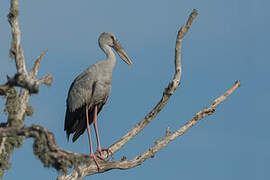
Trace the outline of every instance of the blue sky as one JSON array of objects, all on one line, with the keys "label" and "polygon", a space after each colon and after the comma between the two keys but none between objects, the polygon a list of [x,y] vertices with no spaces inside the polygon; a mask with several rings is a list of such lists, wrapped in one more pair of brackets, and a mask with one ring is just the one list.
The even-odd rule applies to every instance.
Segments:
[{"label": "blue sky", "polygon": [[[149,148],[156,140],[164,136],[166,127],[170,126],[172,131],[179,128],[197,112],[210,104],[213,99],[220,95],[237,80],[241,80],[242,85],[237,91],[218,107],[214,115],[204,119],[184,135],[171,143],[153,157],[140,166],[126,171],[115,170],[85,178],[86,179],[145,179],[153,177],[157,180],[166,178],[191,180],[196,179],[228,179],[265,180],[270,178],[269,167],[270,167],[269,114],[270,86],[268,82],[269,72],[269,53],[270,29],[268,8],[270,4],[267,0],[204,0],[160,1],[162,0],[136,1],[115,0],[110,2],[101,0],[79,1],[49,0],[45,1],[20,1],[20,25],[22,33],[22,41],[28,70],[32,65],[35,59],[45,48],[49,52],[44,56],[39,73],[39,78],[48,73],[54,76],[53,85],[49,88],[42,86],[39,94],[31,97],[30,103],[35,109],[34,115],[25,121],[26,125],[36,124],[43,125],[55,134],[57,144],[62,148],[76,152],[88,153],[89,149],[86,132],[75,144],[67,143],[63,129],[65,108],[65,101],[69,86],[75,77],[93,63],[104,58],[104,54],[98,47],[97,38],[104,31],[114,32],[135,64],[130,68],[117,57],[117,63],[113,76],[111,97],[99,117],[99,123],[102,147],[107,147],[117,140],[145,116],[148,111],[159,101],[163,90],[172,78],[175,37],[178,29],[186,20],[193,8],[197,8],[199,13],[190,30],[184,39],[182,53],[183,67],[182,84],[172,97],[167,105],[151,124],[121,150],[115,154],[115,160],[125,156],[130,159]],[[33,154],[32,146],[33,140],[28,138],[21,149],[16,149],[11,159],[12,168],[5,173],[4,179],[10,180],[25,177],[29,179],[56,179],[57,173],[54,169],[44,168],[39,160]],[[12,76],[15,71],[15,63],[9,60],[8,53],[11,38],[9,25],[6,18],[9,10],[9,1],[0,1],[0,83],[4,83],[7,74]],[[3,109],[4,99],[0,97],[0,109]],[[2,122],[6,121],[6,116],[1,113],[0,118]]]}]

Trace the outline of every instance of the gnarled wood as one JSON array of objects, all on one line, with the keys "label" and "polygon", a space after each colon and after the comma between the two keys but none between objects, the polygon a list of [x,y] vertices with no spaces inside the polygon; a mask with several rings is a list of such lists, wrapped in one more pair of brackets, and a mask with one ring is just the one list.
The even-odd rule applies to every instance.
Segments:
[{"label": "gnarled wood", "polygon": [[[15,59],[17,71],[13,78],[9,78],[7,83],[0,85],[0,95],[5,95],[7,99],[6,111],[8,115],[8,123],[0,123],[0,155],[9,154],[4,158],[8,159],[16,145],[12,145],[11,151],[7,150],[11,140],[18,141],[17,146],[21,145],[24,137],[29,138],[35,138],[33,147],[35,155],[39,158],[45,167],[52,167],[59,171],[62,171],[62,175],[57,178],[60,180],[77,180],[89,175],[105,172],[114,169],[129,169],[138,166],[148,159],[154,157],[155,153],[160,150],[177,137],[182,135],[193,126],[201,119],[214,113],[216,107],[240,86],[240,81],[236,81],[236,83],[222,95],[213,101],[210,106],[195,114],[193,118],[184,125],[174,132],[170,132],[168,127],[164,138],[158,141],[149,149],[130,160],[123,158],[118,161],[104,161],[98,160],[101,169],[97,169],[96,165],[88,155],[67,151],[62,149],[56,144],[53,133],[41,126],[34,125],[30,127],[22,126],[25,115],[31,114],[29,109],[28,102],[31,93],[37,93],[39,85],[43,83],[49,85],[52,81],[52,75],[47,75],[40,79],[35,78],[39,68],[42,56],[47,52],[43,51],[36,61],[32,69],[28,75],[25,65],[23,52],[20,40],[21,37],[18,20],[18,0],[11,0],[11,7],[8,19],[10,23],[12,32],[12,41],[10,51],[10,56]],[[181,61],[181,53],[182,41],[185,35],[188,31],[193,21],[198,14],[195,8],[190,15],[185,25],[180,28],[177,35],[175,49],[175,73],[172,80],[164,91],[161,99],[153,109],[146,115],[144,119],[137,124],[125,135],[112,145],[110,147],[110,151],[114,153],[121,149],[127,143],[139,133],[151,122],[167,103],[171,96],[179,86],[182,72]],[[8,165],[5,167],[0,167],[0,178],[3,174],[3,171],[8,169]],[[67,175],[68,169],[74,166],[75,168],[71,173]],[[21,88],[19,95],[14,87],[15,85]],[[109,156],[105,151],[102,156],[106,158]],[[4,162],[3,158],[0,158],[1,164]],[[13,104],[16,108],[12,110]]]}]

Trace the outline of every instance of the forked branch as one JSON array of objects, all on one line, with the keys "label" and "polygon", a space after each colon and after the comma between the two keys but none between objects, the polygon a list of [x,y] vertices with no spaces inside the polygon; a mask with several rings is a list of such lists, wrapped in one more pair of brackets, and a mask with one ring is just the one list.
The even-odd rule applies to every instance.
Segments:
[{"label": "forked branch", "polygon": [[[28,104],[30,94],[38,92],[39,85],[43,83],[49,85],[52,81],[52,76],[48,75],[41,79],[40,80],[35,77],[37,74],[41,56],[38,59],[35,64],[32,71],[28,74],[25,63],[25,59],[21,42],[21,33],[19,25],[19,0],[10,0],[10,11],[7,17],[11,27],[11,33],[12,37],[10,51],[10,56],[15,62],[17,72],[15,74],[12,78],[8,78],[7,82],[1,85],[0,86],[0,95],[5,96],[6,100],[5,111],[8,116],[7,122],[1,123],[0,127],[15,127],[20,128],[22,125],[26,116],[32,114],[33,110]],[[12,153],[15,147],[19,148],[18,147],[23,144],[23,136],[16,136],[18,137],[8,138],[6,137],[0,138],[0,179],[3,175],[4,171],[9,169],[11,165],[9,160]],[[14,88],[15,86],[20,88],[20,93]],[[42,55],[46,54],[44,52]]]},{"label": "forked branch", "polygon": [[[181,64],[181,51],[182,41],[184,36],[188,31],[193,21],[197,15],[198,14],[196,9],[194,9],[190,15],[185,25],[182,26],[178,32],[175,48],[175,72],[173,80],[169,83],[168,87],[164,89],[163,95],[160,100],[157,104],[145,117],[145,118],[135,125],[133,129],[131,130],[124,136],[118,141],[110,147],[110,149],[113,153],[119,150],[129,141],[139,133],[151,122],[167,103],[169,99],[179,85],[182,71]],[[104,152],[103,156],[107,156],[106,152]]]},{"label": "forked branch", "polygon": [[[223,94],[212,102],[212,103],[209,107],[202,110],[194,115],[194,117],[183,126],[174,132],[172,133],[166,133],[166,135],[162,140],[156,141],[154,145],[143,153],[137,156],[131,160],[123,159],[119,161],[100,161],[99,163],[100,167],[99,171],[88,155],[81,154],[77,153],[73,153],[62,149],[57,146],[53,134],[42,126],[35,126],[18,128],[16,127],[0,128],[0,138],[18,136],[23,136],[29,138],[31,137],[35,139],[34,144],[34,151],[37,156],[42,160],[43,164],[47,167],[52,166],[58,170],[62,170],[66,167],[65,171],[74,164],[75,168],[70,175],[63,174],[63,175],[57,179],[72,180],[81,179],[86,176],[107,171],[114,169],[129,169],[137,166],[142,164],[146,160],[150,158],[154,157],[155,153],[162,149],[164,147],[170,142],[179,136],[183,135],[186,131],[196,124],[200,120],[207,116],[212,115],[215,111],[216,107],[235,91],[240,85],[240,81],[236,81],[234,85],[230,88]],[[50,156],[51,160],[55,164],[47,164],[48,159],[44,158]],[[68,165],[68,167],[63,165]]]},{"label": "forked branch", "polygon": [[[19,18],[19,1],[17,0],[11,0],[10,3],[10,11],[7,17],[11,27],[12,40],[11,43],[10,51],[9,53],[11,58],[15,60],[15,61],[17,72],[14,76],[15,77],[9,78],[8,76],[8,82],[2,85],[0,85],[0,95],[5,95],[8,89],[15,86],[23,88],[21,95],[22,94],[27,100],[28,93],[32,94],[34,93],[38,93],[39,89],[39,85],[43,83],[47,85],[50,85],[52,81],[52,76],[50,75],[46,75],[50,77],[45,77],[40,80],[35,77],[37,75],[40,62],[42,57],[47,51],[47,50],[42,52],[41,54],[37,59],[29,75],[26,68],[24,55],[22,46],[21,41],[21,32],[20,30],[18,16]],[[45,79],[50,79],[46,82]]]},{"label": "forked branch", "polygon": [[[62,149],[56,144],[53,133],[41,126],[34,125],[30,127],[22,126],[0,126],[0,155],[5,149],[5,143],[12,137],[20,138],[18,137],[34,138],[34,153],[42,162],[45,167],[52,167],[64,173],[57,179],[68,180],[77,180],[89,175],[100,173],[114,169],[127,169],[132,168],[141,164],[146,160],[152,157],[160,150],[173,140],[184,133],[201,119],[214,113],[216,107],[240,86],[240,82],[236,81],[234,85],[222,95],[213,101],[211,105],[208,107],[195,114],[195,116],[183,126],[174,132],[172,134],[168,128],[166,131],[166,136],[162,139],[158,141],[149,149],[130,160],[124,158],[119,161],[103,161],[99,160],[100,169],[97,169],[96,165],[88,155],[70,152]],[[25,65],[23,53],[20,41],[20,31],[18,23],[18,0],[11,0],[11,6],[8,18],[12,28],[12,43],[10,51],[11,57],[15,59],[17,71],[13,78],[9,78],[7,83],[0,85],[0,94],[5,95],[8,90],[15,85],[23,88],[18,99],[21,105],[16,112],[16,119],[22,120],[26,111],[28,99],[31,93],[37,93],[39,85],[43,83],[49,85],[52,81],[52,77],[47,75],[40,79],[34,78],[36,77],[42,56],[47,52],[43,51],[38,57],[33,67],[28,75]],[[175,49],[175,73],[172,80],[164,91],[160,101],[157,104],[148,114],[125,135],[112,145],[109,148],[112,153],[114,153],[121,149],[122,147],[139,133],[151,122],[167,103],[171,96],[179,86],[182,72],[181,61],[181,53],[182,41],[185,35],[188,31],[193,21],[197,15],[197,11],[195,8],[190,15],[185,25],[180,28],[177,35]],[[102,155],[105,159],[110,156],[104,151]],[[67,174],[68,169],[74,166],[74,170],[69,174]]]}]

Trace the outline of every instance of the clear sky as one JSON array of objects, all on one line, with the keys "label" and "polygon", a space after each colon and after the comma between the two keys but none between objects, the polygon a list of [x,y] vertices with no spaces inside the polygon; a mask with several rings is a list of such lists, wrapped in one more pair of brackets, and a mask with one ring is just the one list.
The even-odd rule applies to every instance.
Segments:
[{"label": "clear sky", "polygon": [[[112,1],[96,0],[88,1],[48,0],[44,1],[20,1],[20,23],[22,34],[22,42],[28,69],[32,66],[35,59],[45,48],[49,52],[44,56],[39,73],[39,78],[48,73],[54,76],[53,85],[49,88],[42,86],[39,94],[31,97],[30,103],[35,109],[34,116],[25,120],[26,125],[37,124],[42,125],[54,133],[58,145],[62,148],[76,152],[89,153],[89,147],[86,133],[75,143],[67,143],[64,130],[65,101],[69,87],[74,78],[92,64],[104,58],[104,54],[98,47],[97,38],[104,31],[114,32],[135,64],[131,68],[117,58],[117,63],[113,76],[111,97],[99,117],[99,123],[102,147],[108,147],[122,136],[147,114],[150,109],[159,101],[163,90],[172,78],[175,39],[178,28],[184,23],[193,8],[197,8],[199,13],[190,30],[184,39],[182,53],[183,67],[182,84],[172,97],[167,105],[151,124],[121,150],[115,154],[115,160],[125,156],[130,159],[149,148],[156,140],[164,136],[166,127],[170,126],[172,131],[179,128],[197,112],[210,104],[213,99],[220,95],[237,80],[241,80],[242,86],[231,96],[217,108],[215,114],[200,121],[198,125],[176,140],[140,166],[129,170],[115,170],[85,178],[101,180],[106,179],[132,180],[153,178],[157,180],[170,179],[179,179],[192,180],[196,179],[219,180],[237,179],[254,180],[270,180],[269,104],[270,99],[269,70],[270,65],[269,56],[270,29],[269,0],[172,0],[168,1],[160,0],[137,1],[116,0]],[[11,180],[24,178],[31,179],[56,179],[57,170],[45,168],[33,154],[32,146],[33,140],[28,138],[21,149],[16,149],[11,159],[12,168],[4,174],[4,179]],[[15,73],[15,63],[9,60],[8,53],[11,38],[9,25],[6,16],[9,10],[9,1],[0,1],[0,84],[5,83],[7,74],[11,76]],[[0,97],[0,109],[3,109],[4,99]],[[6,121],[6,116],[0,113],[1,122]]]}]

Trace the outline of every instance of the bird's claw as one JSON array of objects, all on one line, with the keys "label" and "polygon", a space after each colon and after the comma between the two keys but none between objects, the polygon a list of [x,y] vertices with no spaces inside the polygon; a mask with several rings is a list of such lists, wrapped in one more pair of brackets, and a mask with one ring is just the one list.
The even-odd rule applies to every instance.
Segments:
[{"label": "bird's claw", "polygon": [[107,155],[110,155],[110,153],[113,159],[113,155],[112,151],[108,148],[105,148],[101,149],[103,148],[98,148],[95,154],[99,159],[104,160],[104,158],[102,156],[102,152],[105,151],[109,154]]},{"label": "bird's claw", "polygon": [[96,157],[99,157],[95,154],[91,154],[90,157],[91,155],[91,159],[92,157],[98,169],[99,172],[100,167],[99,163],[97,161]]},{"label": "bird's claw", "polygon": [[100,166],[98,162],[97,163],[97,158],[102,159],[100,160],[104,160],[104,158],[102,156],[102,152],[105,151],[109,154],[113,155],[112,154],[112,151],[108,148],[103,148],[105,149],[100,148],[99,147],[94,155],[93,153],[90,155],[91,159],[92,157],[98,169],[98,172],[100,170]]}]

